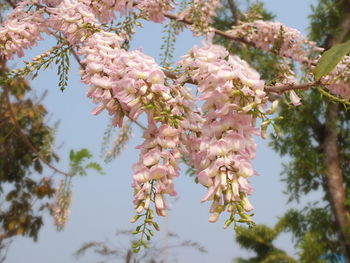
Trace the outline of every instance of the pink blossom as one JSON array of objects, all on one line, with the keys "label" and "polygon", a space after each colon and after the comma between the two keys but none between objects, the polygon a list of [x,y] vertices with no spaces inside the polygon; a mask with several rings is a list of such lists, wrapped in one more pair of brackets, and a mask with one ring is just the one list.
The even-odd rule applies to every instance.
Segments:
[{"label": "pink blossom", "polygon": [[12,12],[7,15],[6,19],[0,27],[0,58],[3,57],[7,59],[11,59],[15,53],[20,57],[24,56],[23,49],[28,49],[35,45],[37,41],[42,39],[40,34],[43,32],[47,32],[47,28],[45,24],[44,11],[40,9],[27,11],[26,9],[29,5],[33,4],[31,0],[27,0],[21,2]]},{"label": "pink blossom", "polygon": [[173,9],[172,2],[171,0],[140,0],[136,7],[140,10],[141,14],[147,17],[152,21],[154,22],[161,23],[164,21],[164,13],[169,11]]},{"label": "pink blossom", "polygon": [[87,26],[94,27],[98,27],[98,22],[95,17],[91,9],[86,5],[82,3],[77,0],[62,0],[62,2],[58,5],[56,7],[48,8],[47,9],[51,14],[48,21],[48,25],[53,28],[61,32],[67,39],[71,44],[75,44],[83,41],[89,37],[92,33],[87,29]]},{"label": "pink blossom", "polygon": [[292,90],[289,92],[289,96],[291,101],[294,106],[299,106],[300,104],[301,106],[300,99],[294,90]]},{"label": "pink blossom", "polygon": [[217,199],[224,200],[222,206],[228,209],[230,203],[235,207],[235,202],[245,202],[247,211],[251,209],[245,196],[252,193],[252,189],[245,178],[253,175],[252,160],[255,156],[256,146],[252,136],[260,132],[255,126],[255,120],[253,116],[247,113],[267,102],[267,98],[264,89],[264,83],[257,72],[249,67],[247,63],[236,56],[229,56],[227,51],[223,47],[210,44],[206,44],[203,48],[195,47],[178,63],[198,85],[198,91],[201,92],[200,97],[204,102],[202,109],[205,120],[198,124],[201,128],[196,132],[197,137],[190,139],[196,141],[196,145],[187,145],[192,164],[198,170],[198,181],[209,189],[202,201],[214,200],[210,211],[213,215],[208,219],[212,222],[216,221],[223,210],[218,206]]},{"label": "pink blossom", "polygon": [[[179,176],[178,160],[180,157],[176,148],[179,144],[176,144],[172,147],[162,145],[158,143],[157,138],[158,136],[163,137],[164,140],[175,136],[179,136],[179,132],[170,127],[170,126],[163,123],[159,129],[149,117],[149,127],[144,133],[145,142],[139,147],[141,151],[139,162],[134,167],[134,179],[133,186],[135,190],[134,201],[135,204],[142,203],[146,196],[151,195],[151,189],[147,189],[146,193],[142,186],[145,183],[150,184],[152,181],[155,191],[155,200],[156,211],[158,215],[165,216],[166,214],[165,209],[166,207],[163,194],[176,195],[173,183],[173,178]],[[164,132],[172,136],[164,137]],[[148,209],[143,207],[139,210]]]},{"label": "pink blossom", "polygon": [[[264,50],[277,52],[281,56],[288,57],[300,62],[312,62],[314,58],[310,58],[312,54],[323,50],[316,46],[316,42],[308,41],[298,30],[286,26],[278,22],[257,20],[253,22],[243,23],[235,27],[227,33],[234,35],[232,36],[243,38]],[[277,40],[279,44],[278,51],[276,47]]]}]

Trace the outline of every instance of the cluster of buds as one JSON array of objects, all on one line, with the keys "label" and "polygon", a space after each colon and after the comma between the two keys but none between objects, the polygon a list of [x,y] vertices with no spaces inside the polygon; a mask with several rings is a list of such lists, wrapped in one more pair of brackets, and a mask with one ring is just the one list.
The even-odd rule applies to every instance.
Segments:
[{"label": "cluster of buds", "polygon": [[255,118],[252,113],[258,117],[262,109],[262,105],[266,103],[267,99],[264,89],[264,82],[260,80],[259,74],[249,67],[247,63],[235,56],[231,56],[223,47],[210,44],[202,48],[194,47],[183,59],[179,64],[198,85],[198,89],[201,93],[200,97],[204,102],[202,109],[205,120],[201,125],[199,137],[192,137],[192,142],[188,143],[191,163],[198,171],[198,181],[209,189],[202,201],[212,200],[210,221],[215,222],[221,213],[227,209],[231,214],[231,223],[233,219],[232,214],[239,213],[246,221],[251,220],[242,211],[248,212],[253,209],[246,196],[253,192],[246,179],[255,173],[252,167],[252,159],[255,158],[256,146],[252,135],[259,135],[259,131],[255,126]]},{"label": "cluster of buds", "polygon": [[66,224],[67,223],[70,212],[70,206],[72,197],[72,193],[70,187],[70,183],[65,180],[61,180],[59,186],[56,190],[55,195],[55,201],[52,207],[52,210],[54,218],[54,222],[58,230],[62,230]]}]

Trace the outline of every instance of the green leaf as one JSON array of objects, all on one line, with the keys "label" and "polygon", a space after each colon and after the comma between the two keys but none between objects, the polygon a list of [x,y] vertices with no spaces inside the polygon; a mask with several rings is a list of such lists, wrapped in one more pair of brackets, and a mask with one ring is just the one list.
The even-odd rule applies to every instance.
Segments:
[{"label": "green leaf", "polygon": [[323,54],[317,65],[313,70],[314,74],[316,80],[318,80],[322,77],[325,76],[330,73],[343,58],[344,56],[350,52],[350,40],[347,42],[333,46],[332,48],[323,53]]},{"label": "green leaf", "polygon": [[100,174],[102,175],[104,174],[103,169],[98,163],[95,162],[91,162],[87,164],[85,168],[88,169],[92,169],[96,171]]}]

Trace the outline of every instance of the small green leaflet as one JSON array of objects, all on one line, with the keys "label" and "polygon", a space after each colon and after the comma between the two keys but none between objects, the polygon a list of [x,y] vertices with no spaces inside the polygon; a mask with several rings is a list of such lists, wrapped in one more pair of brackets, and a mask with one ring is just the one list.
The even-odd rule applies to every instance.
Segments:
[{"label": "small green leaflet", "polygon": [[332,48],[323,53],[323,54],[317,65],[313,70],[314,74],[316,80],[318,80],[322,77],[325,76],[330,73],[343,58],[344,56],[350,52],[350,40],[347,42],[333,46]]}]

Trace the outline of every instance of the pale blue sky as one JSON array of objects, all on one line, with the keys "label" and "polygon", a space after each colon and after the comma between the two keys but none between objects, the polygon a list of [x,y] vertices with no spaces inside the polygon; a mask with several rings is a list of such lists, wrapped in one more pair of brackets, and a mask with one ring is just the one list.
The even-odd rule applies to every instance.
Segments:
[{"label": "pale blue sky", "polygon": [[[46,217],[44,226],[40,233],[38,243],[33,243],[30,239],[16,238],[8,253],[8,263],[60,263],[81,262],[92,263],[98,260],[92,254],[76,262],[71,255],[84,242],[94,240],[99,241],[108,240],[124,248],[129,245],[126,239],[117,239],[114,234],[117,230],[130,229],[136,226],[128,222],[133,215],[131,180],[131,166],[138,160],[138,152],[133,148],[141,143],[139,129],[135,126],[133,139],[121,156],[111,163],[104,165],[106,175],[102,176],[91,173],[88,177],[74,178],[72,211],[70,219],[64,231],[56,233],[51,217]],[[95,106],[85,95],[87,87],[80,83],[76,64],[73,60],[69,87],[62,94],[57,87],[57,77],[54,71],[47,71],[31,84],[38,94],[46,90],[50,90],[44,102],[53,119],[61,121],[57,137],[57,145],[65,144],[59,151],[62,161],[57,165],[62,169],[67,168],[67,154],[70,149],[89,148],[97,158],[100,152],[102,137],[109,120],[107,115],[92,116],[90,112]],[[179,196],[169,213],[168,224],[169,231],[177,233],[183,239],[190,239],[200,243],[208,249],[208,254],[202,254],[186,249],[176,251],[178,262],[187,263],[230,262],[235,257],[248,255],[234,241],[234,232],[231,228],[223,230],[224,214],[215,225],[208,222],[209,212],[209,204],[200,204],[199,201],[206,192],[205,188],[193,183],[193,179],[183,175],[175,183]],[[276,221],[276,217],[282,215],[286,208],[286,198],[282,193],[284,188],[279,178],[282,159],[267,147],[267,142],[258,139],[258,152],[254,167],[261,175],[250,179],[255,190],[250,199],[255,207],[255,223],[273,225]],[[280,0],[265,0],[267,8],[277,15],[276,19],[305,33],[308,22],[306,18],[310,11],[309,6],[317,1],[296,0],[292,1]],[[132,49],[141,47],[144,53],[158,58],[160,51],[161,26],[149,24],[137,34],[132,43]],[[175,58],[186,53],[194,43],[200,44],[199,40],[192,37],[190,33],[185,32],[179,36],[176,47]],[[278,246],[292,252],[294,251],[287,235],[278,240]],[[50,41],[46,41],[28,53],[29,57],[49,48]],[[163,232],[156,235],[156,239],[165,236]],[[164,222],[163,218],[157,218],[158,223]],[[98,162],[103,163],[102,159],[96,158]],[[48,176],[52,171],[47,171]]]}]

